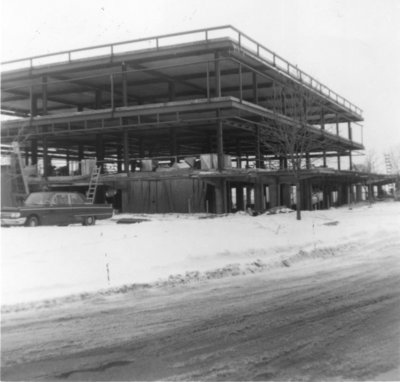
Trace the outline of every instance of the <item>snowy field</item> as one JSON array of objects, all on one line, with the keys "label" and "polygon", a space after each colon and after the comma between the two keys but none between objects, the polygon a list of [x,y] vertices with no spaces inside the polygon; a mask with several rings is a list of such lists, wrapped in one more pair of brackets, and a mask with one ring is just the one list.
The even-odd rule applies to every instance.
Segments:
[{"label": "snowy field", "polygon": [[[294,213],[252,216],[240,213],[217,217],[202,215],[125,215],[87,227],[82,226],[23,228],[5,228],[1,230],[2,267],[1,380],[116,381],[172,380],[247,381],[262,380],[299,381],[367,381],[400,380],[400,203],[387,202],[303,213],[303,221],[296,221]],[[149,219],[137,224],[116,224],[119,218]]]},{"label": "snowy field", "polygon": [[[263,269],[278,267],[292,261],[298,261],[312,250],[346,245],[361,240],[375,240],[376,235],[388,238],[400,235],[400,202],[368,205],[302,213],[302,221],[296,221],[293,213],[270,215],[250,216],[242,212],[214,218],[206,215],[117,215],[112,220],[100,221],[94,226],[72,225],[68,227],[1,228],[1,295],[2,305],[17,304],[58,298],[75,294],[93,293],[100,290],[142,284],[212,277],[216,270],[227,271],[234,266],[236,273],[244,271],[255,262]],[[116,224],[116,220],[122,218],[150,219],[144,222],[133,224]]]}]

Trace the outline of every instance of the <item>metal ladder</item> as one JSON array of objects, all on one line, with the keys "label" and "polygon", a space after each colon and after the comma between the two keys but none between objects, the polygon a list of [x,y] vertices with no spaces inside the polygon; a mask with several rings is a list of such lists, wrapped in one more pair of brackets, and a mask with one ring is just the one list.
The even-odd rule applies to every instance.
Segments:
[{"label": "metal ladder", "polygon": [[388,174],[392,174],[392,164],[390,154],[384,154],[386,169],[386,173]]},{"label": "metal ladder", "polygon": [[88,190],[86,194],[87,200],[89,202],[92,204],[94,203],[99,178],[101,170],[101,168],[97,166],[94,166],[91,173]]},{"label": "metal ladder", "polygon": [[29,193],[29,187],[27,177],[23,170],[25,166],[21,154],[19,144],[18,142],[12,142],[11,166],[12,184],[12,189],[14,201],[16,205],[20,205],[24,200]]}]

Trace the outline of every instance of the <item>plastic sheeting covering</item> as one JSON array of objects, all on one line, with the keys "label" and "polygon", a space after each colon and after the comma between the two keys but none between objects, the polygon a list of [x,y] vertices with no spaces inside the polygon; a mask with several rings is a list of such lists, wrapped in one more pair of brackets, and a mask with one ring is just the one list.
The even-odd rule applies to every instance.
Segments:
[{"label": "plastic sheeting covering", "polygon": [[206,203],[205,199],[206,193],[206,183],[198,179],[161,179],[153,180],[141,180],[133,181],[128,184],[127,190],[123,190],[123,212],[142,213],[164,213],[177,212],[181,213],[196,212],[206,212]]}]

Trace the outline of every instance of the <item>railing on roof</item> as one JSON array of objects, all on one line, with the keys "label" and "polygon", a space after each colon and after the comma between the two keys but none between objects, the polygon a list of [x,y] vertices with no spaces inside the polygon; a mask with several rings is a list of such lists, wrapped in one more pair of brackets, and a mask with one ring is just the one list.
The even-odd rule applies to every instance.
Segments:
[{"label": "railing on roof", "polygon": [[92,57],[107,56],[147,49],[158,49],[163,47],[186,43],[191,43],[199,41],[206,41],[217,38],[224,38],[228,37],[237,42],[240,48],[246,49],[254,54],[265,62],[282,71],[294,79],[301,82],[313,90],[330,99],[361,116],[362,110],[343,97],[330,89],[283,58],[232,26],[231,25],[202,29],[138,39],[109,44],[99,45],[91,47],[40,55],[28,58],[6,61],[1,63],[2,71],[13,70],[28,68],[32,69],[38,66],[57,63],[72,62],[83,59]]}]

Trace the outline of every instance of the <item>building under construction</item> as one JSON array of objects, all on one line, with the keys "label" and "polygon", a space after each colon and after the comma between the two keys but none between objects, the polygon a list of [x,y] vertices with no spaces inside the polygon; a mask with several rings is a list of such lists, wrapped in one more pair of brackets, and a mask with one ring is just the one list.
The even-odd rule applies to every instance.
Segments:
[{"label": "building under construction", "polygon": [[[100,168],[96,197],[99,202],[108,200],[121,212],[209,212],[220,213],[242,210],[250,206],[258,211],[281,205],[291,207],[299,203],[302,209],[322,208],[362,199],[362,187],[370,177],[353,169],[352,154],[362,149],[362,110],[292,64],[233,27],[225,26],[61,52],[2,63],[1,112],[11,118],[1,123],[2,154],[14,149],[13,162],[2,170],[2,204],[11,200],[18,167],[25,180],[25,192],[43,189],[65,189],[87,191],[93,168]],[[313,142],[304,153],[304,167],[295,177],[290,159],[282,148],[280,132],[284,127],[298,128],[299,122],[294,105],[308,103],[305,124],[308,139]],[[301,188],[301,200],[296,199],[295,184]]]}]

